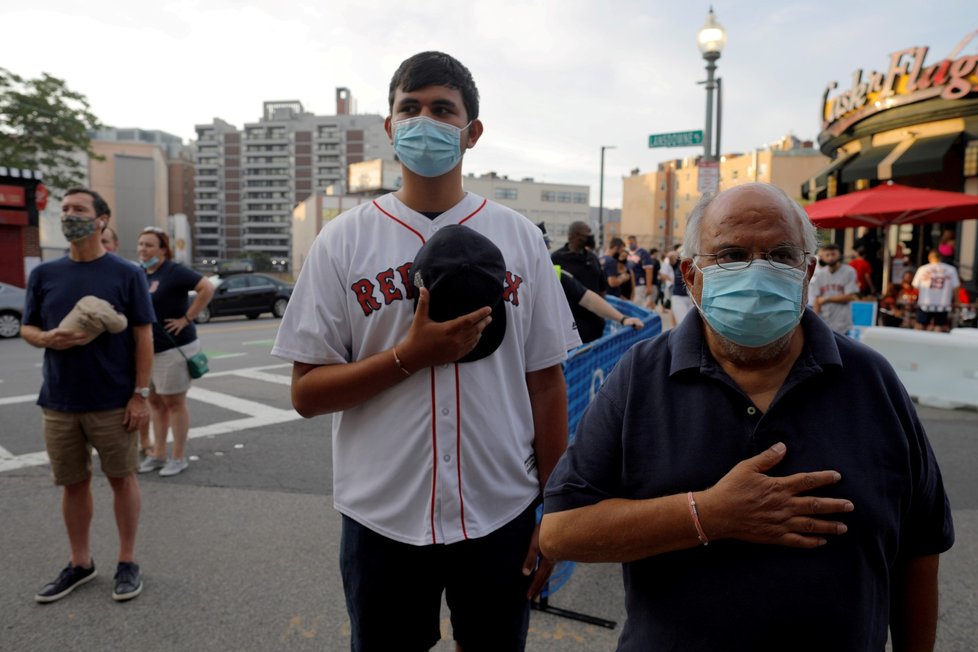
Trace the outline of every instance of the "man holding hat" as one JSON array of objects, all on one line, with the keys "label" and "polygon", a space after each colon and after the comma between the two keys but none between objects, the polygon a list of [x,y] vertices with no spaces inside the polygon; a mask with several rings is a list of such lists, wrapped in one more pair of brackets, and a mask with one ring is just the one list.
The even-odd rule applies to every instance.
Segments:
[{"label": "man holding hat", "polygon": [[386,128],[403,169],[403,188],[330,220],[312,246],[280,328],[272,354],[293,361],[292,399],[297,412],[308,417],[332,412],[334,505],[343,514],[341,565],[354,649],[429,649],[439,640],[441,595],[445,591],[457,645],[466,652],[523,650],[528,622],[528,596],[538,593],[552,566],[538,555],[535,511],[542,489],[567,439],[566,390],[561,368],[567,350],[580,342],[538,228],[521,215],[462,189],[462,152],[475,146],[484,131],[478,116],[478,92],[468,70],[454,58],[439,52],[423,52],[404,61],[391,80]]},{"label": "man holding hat", "polygon": [[62,510],[70,545],[70,563],[34,596],[38,603],[54,603],[97,576],[89,545],[89,532],[93,514],[91,448],[95,448],[113,493],[115,518],[121,541],[112,597],[119,602],[134,598],[143,590],[134,551],[141,501],[135,474],[138,466],[138,428],[149,421],[148,395],[153,355],[151,324],[156,320],[144,274],[134,265],[105,251],[100,238],[111,213],[106,202],[98,193],[81,187],[68,190],[63,200],[61,226],[70,248],[66,256],[37,266],[29,276],[22,337],[30,345],[44,349],[43,382],[37,402],[43,411],[44,437],[54,483],[63,487]]}]

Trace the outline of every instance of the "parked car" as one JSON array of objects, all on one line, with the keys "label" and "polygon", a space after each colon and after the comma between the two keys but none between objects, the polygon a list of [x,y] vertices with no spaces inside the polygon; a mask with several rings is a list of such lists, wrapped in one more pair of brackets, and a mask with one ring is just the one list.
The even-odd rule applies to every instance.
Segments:
[{"label": "parked car", "polygon": [[208,278],[215,286],[215,292],[212,301],[196,317],[196,323],[208,323],[213,317],[231,315],[244,315],[251,319],[256,319],[263,313],[270,312],[279,319],[284,313],[294,286],[271,276],[254,273],[241,273],[227,276],[213,276]]},{"label": "parked car", "polygon": [[21,327],[26,294],[25,290],[9,284],[0,283],[0,338],[12,338],[18,336]]}]

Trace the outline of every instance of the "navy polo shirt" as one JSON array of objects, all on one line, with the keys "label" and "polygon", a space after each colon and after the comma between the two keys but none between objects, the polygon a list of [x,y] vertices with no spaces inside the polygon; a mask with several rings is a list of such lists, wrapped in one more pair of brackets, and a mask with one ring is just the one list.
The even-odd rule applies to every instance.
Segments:
[{"label": "navy polo shirt", "polygon": [[611,497],[642,499],[708,489],[738,463],[781,441],[787,445],[786,458],[768,473],[777,476],[809,471],[838,470],[843,480],[812,494],[851,499],[856,510],[831,517],[847,524],[849,530],[814,551],[726,540],[623,564],[627,617],[618,650],[883,650],[887,639],[891,573],[898,558],[938,554],[953,544],[952,520],[938,465],[906,391],[885,359],[865,346],[834,333],[807,309],[802,320],[805,337],[804,349],[766,413],[760,412],[712,357],[705,342],[701,318],[687,319],[670,332],[633,346],[614,369],[581,420],[575,438],[551,476],[545,494],[545,512],[555,512],[595,504]]}]

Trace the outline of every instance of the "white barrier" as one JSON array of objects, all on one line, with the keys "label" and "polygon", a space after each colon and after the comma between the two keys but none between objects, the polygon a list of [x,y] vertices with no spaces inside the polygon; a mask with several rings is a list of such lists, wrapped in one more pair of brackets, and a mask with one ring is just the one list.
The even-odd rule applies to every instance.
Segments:
[{"label": "white barrier", "polygon": [[892,365],[911,396],[916,397],[920,404],[942,408],[953,408],[967,406],[978,407],[978,337],[963,335],[885,327],[874,327],[861,330],[861,341],[883,355]]},{"label": "white barrier", "polygon": [[952,336],[969,337],[978,339],[978,328],[953,328],[949,331]]}]

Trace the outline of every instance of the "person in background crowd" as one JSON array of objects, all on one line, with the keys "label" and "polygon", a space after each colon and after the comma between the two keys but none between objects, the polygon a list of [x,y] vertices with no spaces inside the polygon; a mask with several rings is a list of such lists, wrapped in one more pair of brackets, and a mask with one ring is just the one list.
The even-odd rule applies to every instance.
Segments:
[{"label": "person in background crowd", "polygon": [[606,277],[608,289],[606,294],[612,296],[623,297],[623,290],[627,291],[632,285],[632,276],[626,265],[626,269],[622,269],[621,259],[624,254],[624,241],[618,237],[613,237],[609,242],[604,255],[600,259],[603,271]]},{"label": "person in background crowd", "polygon": [[878,307],[878,325],[890,327],[901,327],[904,323],[907,313],[905,308],[900,301],[901,286],[895,283],[891,283],[888,287],[883,297],[880,299]]},{"label": "person in background crowd", "polygon": [[942,233],[937,249],[940,258],[940,262],[947,264],[953,265],[956,249],[956,235],[954,229],[945,229]]},{"label": "person in background crowd", "polygon": [[891,366],[878,353],[833,332],[804,306],[806,285],[814,270],[815,233],[804,210],[774,185],[750,183],[705,198],[695,208],[686,227],[682,272],[699,313],[662,336],[636,344],[625,354],[595,395],[546,489],[540,541],[544,553],[556,559],[622,563],[627,617],[618,643],[619,652],[749,650],[884,650],[890,637],[894,650],[932,651],[938,624],[938,557],[954,544],[952,515],[937,462],[911,400]]},{"label": "person in background crowd", "polygon": [[916,329],[923,330],[946,332],[950,329],[951,314],[958,302],[958,289],[960,281],[957,271],[953,266],[940,261],[940,253],[936,250],[931,250],[928,255],[929,263],[918,268],[912,281],[912,286],[918,290]]},{"label": "person in background crowd", "polygon": [[[569,226],[567,243],[552,253],[551,258],[553,264],[570,273],[574,278],[588,289],[603,297],[608,289],[607,277],[597,256],[591,251],[595,246],[595,239],[591,228],[586,222],[576,221]],[[571,304],[571,311],[578,328],[578,332],[582,342],[586,343],[601,337],[604,331],[604,319],[577,305]]]},{"label": "person in background crowd", "polygon": [[[556,271],[569,306],[578,305],[603,318],[637,330],[643,328],[644,324],[639,318],[626,316],[598,294],[590,290],[574,279],[572,275],[556,265],[554,267]],[[543,221],[536,224],[543,234],[545,243],[549,250],[551,241]]]},{"label": "person in background crowd", "polygon": [[905,307],[915,310],[919,294],[919,291],[914,287],[912,282],[915,274],[915,269],[904,270],[901,281],[899,299],[900,303]]},{"label": "person in background crowd", "polygon": [[858,286],[855,268],[842,263],[840,248],[834,243],[827,243],[820,247],[818,253],[818,266],[811,278],[808,288],[808,292],[813,310],[837,333],[846,335],[852,327],[852,317],[849,303],[858,299]]},{"label": "person in background crowd", "polygon": [[[185,359],[201,351],[193,319],[210,301],[215,291],[211,282],[197,272],[173,261],[168,235],[160,227],[148,227],[140,234],[137,247],[137,255],[147,278],[157,321],[153,328],[154,359],[150,400],[154,436],[153,449],[140,464],[139,473],[146,473],[158,470],[161,477],[178,475],[189,467],[185,449],[190,423],[186,395],[191,383]],[[167,437],[169,431],[173,436],[173,455],[167,459]],[[188,300],[191,289],[197,293],[192,303]]]},{"label": "person in background crowd", "polygon": [[674,281],[672,289],[671,304],[671,309],[676,326],[683,321],[683,320],[693,307],[680,267],[680,261],[682,257],[682,253],[679,249],[670,253],[669,260],[669,264],[673,266],[674,274]]},{"label": "person in background crowd", "polygon": [[628,251],[628,265],[635,280],[632,300],[637,305],[650,308],[654,307],[655,297],[655,281],[658,270],[651,254],[646,250],[638,246],[636,235],[630,235],[626,238]]},{"label": "person in background crowd", "polygon": [[864,246],[860,246],[855,249],[855,257],[848,263],[856,272],[856,277],[859,296],[868,296],[875,295],[876,292],[872,277],[873,269],[871,264],[865,257],[866,252]]},{"label": "person in background crowd", "polygon": [[119,245],[118,236],[112,227],[106,225],[103,229],[101,235],[101,242],[105,251],[112,253],[116,252]]},{"label": "person in background crowd", "polygon": [[[21,336],[30,345],[44,349],[43,382],[37,401],[43,412],[45,443],[55,485],[63,487],[62,513],[70,545],[70,562],[62,572],[34,596],[39,603],[55,602],[97,576],[90,548],[90,530],[93,514],[91,451],[94,447],[113,494],[113,508],[120,544],[112,598],[121,602],[139,596],[143,586],[134,551],[142,498],[135,475],[138,464],[137,429],[148,421],[149,383],[153,358],[151,326],[155,318],[144,275],[132,264],[106,252],[100,236],[111,214],[107,203],[97,192],[84,188],[68,189],[62,203],[61,229],[69,243],[68,256],[38,265],[30,274]],[[63,329],[59,325],[81,299],[95,296],[126,317],[127,327],[116,335],[106,331],[91,339],[89,334]]]}]

